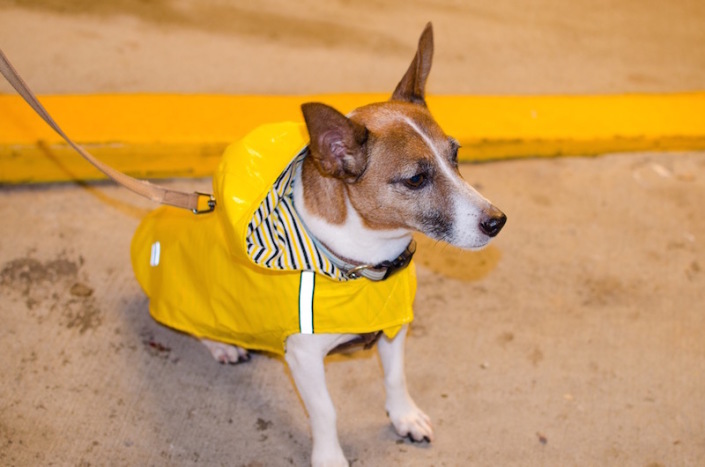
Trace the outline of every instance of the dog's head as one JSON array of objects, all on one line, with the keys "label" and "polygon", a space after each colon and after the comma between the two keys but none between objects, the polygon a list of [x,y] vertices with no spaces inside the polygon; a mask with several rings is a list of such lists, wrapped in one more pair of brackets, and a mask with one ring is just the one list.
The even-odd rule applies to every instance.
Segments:
[{"label": "dog's head", "polygon": [[433,51],[433,34],[430,22],[421,35],[415,56],[389,101],[365,106],[355,110],[347,117],[331,107],[317,103],[303,104],[302,109],[311,140],[310,150],[317,167],[323,176],[336,178],[344,182],[350,202],[367,227],[374,229],[403,229],[420,231],[430,237],[466,249],[482,248],[500,231],[506,220],[505,215],[462,179],[458,169],[457,155],[460,143],[444,133],[427,108],[425,98],[425,85],[431,66]]}]

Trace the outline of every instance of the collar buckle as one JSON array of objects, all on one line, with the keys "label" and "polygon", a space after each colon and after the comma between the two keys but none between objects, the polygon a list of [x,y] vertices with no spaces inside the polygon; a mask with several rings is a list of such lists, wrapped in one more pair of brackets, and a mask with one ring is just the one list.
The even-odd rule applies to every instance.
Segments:
[{"label": "collar buckle", "polygon": [[395,259],[384,261],[376,265],[362,265],[356,266],[343,272],[349,279],[357,279],[361,277],[365,277],[371,280],[376,281],[384,280],[408,266],[416,250],[416,242],[412,239],[406,249]]}]

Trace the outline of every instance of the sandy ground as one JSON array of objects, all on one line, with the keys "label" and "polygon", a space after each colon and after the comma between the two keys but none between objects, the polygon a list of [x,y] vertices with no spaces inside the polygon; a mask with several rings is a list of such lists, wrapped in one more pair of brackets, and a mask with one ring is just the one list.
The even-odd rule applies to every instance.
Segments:
[{"label": "sandy ground", "polygon": [[[373,351],[329,359],[329,386],[337,405],[342,446],[354,465],[581,465],[658,466],[705,465],[705,216],[705,159],[702,153],[654,154],[511,161],[462,167],[463,175],[509,214],[508,226],[487,250],[469,254],[419,238],[416,319],[408,342],[407,365],[412,394],[434,420],[437,441],[419,446],[397,438],[384,415],[380,364]],[[424,21],[435,20],[437,51],[431,92],[540,93],[670,91],[704,89],[705,33],[705,5],[701,2],[494,2],[487,4],[400,2],[286,3],[272,0],[239,8],[225,2],[118,2],[62,1],[0,2],[0,43],[38,92],[273,92],[390,91],[407,65]],[[220,367],[197,341],[157,325],[148,317],[146,300],[132,276],[128,253],[132,232],[151,204],[107,183],[0,188],[0,465],[197,465],[278,466],[307,464],[310,446],[307,418],[282,360],[263,354],[238,367]],[[208,190],[209,180],[168,181],[182,188]]]}]

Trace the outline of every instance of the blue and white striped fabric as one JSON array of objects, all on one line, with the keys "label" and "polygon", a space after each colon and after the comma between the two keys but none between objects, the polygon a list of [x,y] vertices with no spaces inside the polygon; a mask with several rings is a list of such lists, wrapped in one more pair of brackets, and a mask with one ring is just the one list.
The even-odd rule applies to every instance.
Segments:
[{"label": "blue and white striped fabric", "polygon": [[342,281],[348,280],[340,270],[321,253],[305,230],[303,223],[294,209],[292,196],[294,176],[307,153],[307,148],[298,154],[277,179],[251,220],[248,226],[247,237],[247,252],[253,263],[273,269],[311,271]]}]

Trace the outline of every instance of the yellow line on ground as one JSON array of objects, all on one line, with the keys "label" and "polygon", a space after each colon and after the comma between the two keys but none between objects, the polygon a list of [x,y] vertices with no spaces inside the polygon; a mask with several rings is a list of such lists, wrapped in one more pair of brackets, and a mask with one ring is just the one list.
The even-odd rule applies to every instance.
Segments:
[{"label": "yellow line on ground", "polygon": [[[519,157],[574,155],[591,155],[609,152],[643,150],[682,150],[705,149],[705,92],[669,94],[596,96],[432,96],[428,98],[429,108],[444,129],[462,144],[460,158],[465,161],[480,161]],[[43,96],[39,98],[65,132],[95,155],[118,169],[139,177],[206,176],[212,173],[224,147],[260,124],[288,120],[301,121],[300,104],[312,101],[326,102],[345,113],[363,104],[387,99],[383,94],[346,94],[299,96],[255,96],[129,94],[125,95],[89,95]],[[17,95],[0,95],[0,183],[21,183],[103,178],[99,173],[70,150]]]}]

